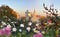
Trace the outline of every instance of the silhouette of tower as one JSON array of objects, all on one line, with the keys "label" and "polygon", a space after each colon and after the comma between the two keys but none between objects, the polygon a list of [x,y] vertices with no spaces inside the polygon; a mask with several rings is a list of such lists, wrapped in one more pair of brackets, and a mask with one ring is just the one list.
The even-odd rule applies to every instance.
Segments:
[{"label": "silhouette of tower", "polygon": [[28,18],[30,18],[28,14],[30,13],[27,9],[25,13],[26,18],[26,22],[27,21],[31,20]]}]

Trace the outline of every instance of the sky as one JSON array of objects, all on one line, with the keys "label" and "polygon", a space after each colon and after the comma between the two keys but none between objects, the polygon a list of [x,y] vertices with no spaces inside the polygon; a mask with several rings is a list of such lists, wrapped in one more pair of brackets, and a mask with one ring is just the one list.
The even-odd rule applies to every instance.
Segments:
[{"label": "sky", "polygon": [[25,12],[27,10],[28,10],[32,12],[33,12],[35,8],[36,12],[40,13],[38,12],[42,11],[43,7],[43,3],[47,3],[45,4],[48,5],[48,6],[52,4],[54,4],[54,7],[58,9],[59,11],[60,7],[60,4],[59,6],[60,0],[0,0],[0,6],[5,4],[6,5],[10,6],[11,8],[20,13]]}]

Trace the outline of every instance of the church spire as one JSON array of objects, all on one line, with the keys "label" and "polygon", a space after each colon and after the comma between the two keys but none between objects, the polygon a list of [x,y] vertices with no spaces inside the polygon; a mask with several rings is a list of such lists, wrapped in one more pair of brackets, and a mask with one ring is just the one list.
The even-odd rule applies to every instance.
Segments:
[{"label": "church spire", "polygon": [[34,8],[34,12],[35,14],[35,10]]}]

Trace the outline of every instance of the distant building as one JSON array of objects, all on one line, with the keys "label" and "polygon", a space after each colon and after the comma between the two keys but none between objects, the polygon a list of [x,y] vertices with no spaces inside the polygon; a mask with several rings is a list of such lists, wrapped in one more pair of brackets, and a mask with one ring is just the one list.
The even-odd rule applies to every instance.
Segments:
[{"label": "distant building", "polygon": [[25,16],[28,17],[28,15],[29,11],[27,10],[26,9]]},{"label": "distant building", "polygon": [[34,11],[33,11],[31,20],[34,22],[40,21],[38,20],[46,17],[45,16],[39,15],[38,14],[34,8]]},{"label": "distant building", "polygon": [[26,17],[26,21],[29,21],[31,16],[30,12],[27,10],[26,10],[25,15]]}]

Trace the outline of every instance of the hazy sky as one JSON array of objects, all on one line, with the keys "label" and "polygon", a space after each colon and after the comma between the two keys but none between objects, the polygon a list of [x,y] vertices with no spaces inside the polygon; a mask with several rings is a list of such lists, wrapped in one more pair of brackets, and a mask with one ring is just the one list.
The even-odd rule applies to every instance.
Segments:
[{"label": "hazy sky", "polygon": [[37,12],[38,12],[43,9],[43,5],[42,7],[43,3],[46,3],[46,5],[54,4],[54,6],[58,9],[60,9],[60,0],[0,0],[0,5],[4,4],[10,6],[10,7],[18,12],[23,12],[27,10],[28,8],[29,11],[33,11],[34,9],[35,8]]}]

